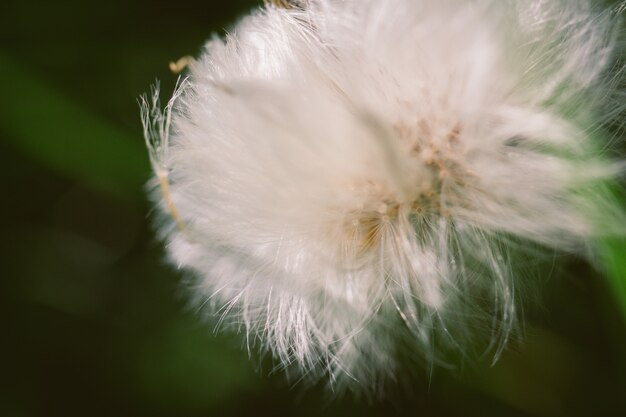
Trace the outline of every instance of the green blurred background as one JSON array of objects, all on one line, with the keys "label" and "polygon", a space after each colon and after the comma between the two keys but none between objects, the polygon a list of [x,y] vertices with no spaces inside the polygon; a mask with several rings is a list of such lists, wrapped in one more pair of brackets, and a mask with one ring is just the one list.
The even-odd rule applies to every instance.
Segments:
[{"label": "green blurred background", "polygon": [[[217,334],[185,305],[178,274],[163,262],[163,250],[149,226],[150,208],[142,188],[149,176],[136,99],[158,77],[165,93],[172,90],[176,78],[168,71],[168,62],[186,54],[195,55],[212,32],[221,33],[258,1],[128,1],[88,2],[73,0],[58,2],[8,0],[0,5],[0,161],[2,171],[0,215],[3,225],[1,244],[0,317],[1,322],[0,411],[1,416],[237,416],[260,415],[291,416],[406,416],[626,416],[626,322],[606,277],[577,259],[559,258],[562,268],[540,282],[541,302],[526,306],[525,340],[513,344],[493,368],[487,358],[452,370],[437,369],[431,372],[408,369],[401,385],[385,401],[368,401],[347,395],[332,401],[320,386],[307,390],[289,384],[281,374],[271,374],[271,359],[250,361],[237,335]],[[626,260],[617,250],[613,261],[622,269]]]}]

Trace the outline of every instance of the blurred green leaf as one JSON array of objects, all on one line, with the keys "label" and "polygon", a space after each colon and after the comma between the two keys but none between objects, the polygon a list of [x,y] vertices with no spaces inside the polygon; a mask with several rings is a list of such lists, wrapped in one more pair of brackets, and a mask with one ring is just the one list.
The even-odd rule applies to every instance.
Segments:
[{"label": "blurred green leaf", "polygon": [[601,248],[603,260],[612,290],[616,297],[625,319],[626,319],[626,239],[621,238],[608,238],[601,242],[600,246]]},{"label": "blurred green leaf", "polygon": [[527,413],[539,416],[562,416],[567,415],[567,404],[563,403],[567,392],[571,391],[575,381],[580,379],[583,372],[581,364],[582,360],[576,347],[561,339],[555,334],[545,329],[535,327],[527,329],[528,337],[524,346],[524,354],[519,354],[512,350],[505,351],[499,362],[491,368],[480,368],[469,381],[470,385],[478,389],[488,395]]},{"label": "blurred green leaf", "polygon": [[[617,234],[604,237],[598,243],[598,247],[604,271],[608,278],[610,286],[625,320],[626,322],[626,239],[620,234],[623,230],[624,224],[616,224],[615,226],[619,231]],[[625,197],[618,184],[608,184],[600,190],[614,201],[616,207],[624,209],[624,205]]]},{"label": "blurred green leaf", "polygon": [[93,187],[125,198],[136,199],[141,198],[143,185],[148,178],[149,164],[140,136],[134,137],[120,130],[93,114],[86,108],[68,99],[18,62],[0,51],[0,87],[5,105],[0,113],[0,130],[2,140],[7,141],[15,148],[42,164],[68,177]]},{"label": "blurred green leaf", "polygon": [[198,413],[206,409],[213,409],[236,398],[238,393],[253,388],[260,378],[253,372],[250,364],[234,342],[230,342],[227,337],[210,337],[207,328],[189,317],[180,315],[163,327],[157,339],[141,347],[138,357],[134,358],[138,388],[146,400],[173,415],[180,413]]}]

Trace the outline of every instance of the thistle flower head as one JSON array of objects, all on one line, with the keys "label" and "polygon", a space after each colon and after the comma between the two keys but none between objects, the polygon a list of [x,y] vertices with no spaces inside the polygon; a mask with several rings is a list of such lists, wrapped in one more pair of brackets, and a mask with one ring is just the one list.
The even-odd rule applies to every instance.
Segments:
[{"label": "thistle flower head", "polygon": [[168,216],[161,229],[172,261],[194,276],[193,293],[225,322],[242,328],[249,346],[258,345],[271,351],[280,362],[315,378],[324,375],[347,385],[374,389],[396,373],[401,346],[409,346],[410,355],[436,361],[439,344],[464,350],[469,337],[487,324],[492,330],[496,356],[516,323],[516,287],[524,287],[528,261],[538,252],[564,251],[590,256],[592,239],[612,231],[621,214],[606,195],[603,184],[621,171],[603,155],[602,131],[625,107],[619,100],[614,13],[595,11],[589,1],[403,0],[393,1],[309,0],[284,9],[270,5],[241,20],[225,38],[210,40],[162,114],[157,101],[144,107],[144,122],[153,165],[161,186],[158,193],[161,208]]}]

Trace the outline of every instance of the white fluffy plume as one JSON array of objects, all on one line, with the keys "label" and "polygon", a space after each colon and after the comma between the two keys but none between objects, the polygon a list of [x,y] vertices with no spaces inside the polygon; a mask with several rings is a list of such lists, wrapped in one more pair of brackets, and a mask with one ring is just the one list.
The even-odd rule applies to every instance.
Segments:
[{"label": "white fluffy plume", "polygon": [[464,353],[473,334],[490,331],[496,357],[517,320],[516,298],[536,254],[558,251],[593,256],[593,240],[608,233],[623,233],[623,218],[605,191],[607,182],[620,173],[620,165],[606,157],[605,129],[624,109],[618,60],[616,11],[596,11],[587,0],[312,0],[287,8],[268,6],[241,20],[224,39],[211,39],[163,113],[159,110],[157,96],[143,108],[146,136],[158,182],[160,207],[168,217],[161,229],[172,261],[194,277],[193,294],[220,317],[221,323],[233,325],[244,331],[249,348],[258,345],[272,352],[282,365],[314,378],[326,376],[341,386],[377,389],[396,373],[400,353],[433,361],[450,347]]}]

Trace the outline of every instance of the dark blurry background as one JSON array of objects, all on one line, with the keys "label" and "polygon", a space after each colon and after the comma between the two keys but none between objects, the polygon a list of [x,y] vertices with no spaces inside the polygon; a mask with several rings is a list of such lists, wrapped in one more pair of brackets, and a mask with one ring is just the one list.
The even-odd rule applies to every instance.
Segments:
[{"label": "dark blurry background", "polygon": [[196,55],[211,33],[222,33],[243,13],[259,4],[254,1],[124,1],[88,2],[76,0],[57,2],[4,0],[0,7],[0,218],[2,222],[0,292],[0,416],[237,416],[260,415],[290,416],[345,415],[374,416],[563,416],[626,415],[626,324],[605,277],[577,259],[560,259],[564,269],[541,281],[541,303],[526,306],[527,322],[524,343],[514,343],[493,368],[487,358],[451,371],[443,370],[406,372],[413,375],[385,401],[367,401],[347,396],[331,401],[320,387],[309,390],[288,384],[282,374],[271,374],[271,359],[250,361],[236,335],[213,334],[213,326],[202,322],[186,306],[180,290],[180,276],[163,262],[163,250],[149,226],[150,205],[146,201],[143,187],[149,176],[136,99],[158,77],[165,93],[171,92],[176,78],[168,71],[168,62],[187,54]]}]

